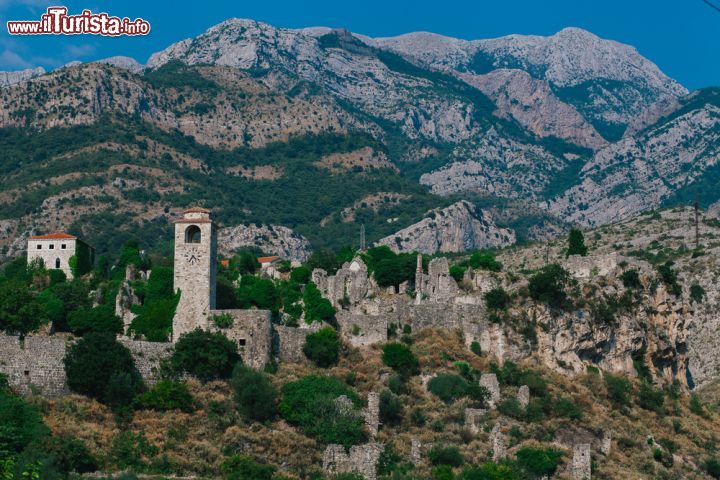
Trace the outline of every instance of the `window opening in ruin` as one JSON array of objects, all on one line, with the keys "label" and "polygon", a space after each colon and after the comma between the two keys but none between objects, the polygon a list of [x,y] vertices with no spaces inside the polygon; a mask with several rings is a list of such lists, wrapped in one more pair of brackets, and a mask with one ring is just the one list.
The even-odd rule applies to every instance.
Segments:
[{"label": "window opening in ruin", "polygon": [[186,229],[185,236],[185,243],[201,243],[201,232],[199,227],[195,225],[191,225]]},{"label": "window opening in ruin", "polygon": [[61,244],[61,249],[64,249],[62,250],[66,249],[66,244]]},{"label": "window opening in ruin", "polygon": [[239,339],[239,343],[240,347],[245,347],[246,345],[246,339]]},{"label": "window opening in ruin", "polygon": [[49,247],[49,249],[53,250],[55,245],[54,244],[50,244]]},{"label": "window opening in ruin", "polygon": [[38,250],[41,250],[42,249],[42,245],[40,244],[38,244],[37,247]]},{"label": "window opening in ruin", "polygon": [[25,370],[24,373],[25,376],[28,377],[30,376],[30,372],[29,370]]},{"label": "window opening in ruin", "polygon": [[56,258],[55,263],[55,268],[58,269],[60,268],[61,264],[60,259],[58,258]]}]

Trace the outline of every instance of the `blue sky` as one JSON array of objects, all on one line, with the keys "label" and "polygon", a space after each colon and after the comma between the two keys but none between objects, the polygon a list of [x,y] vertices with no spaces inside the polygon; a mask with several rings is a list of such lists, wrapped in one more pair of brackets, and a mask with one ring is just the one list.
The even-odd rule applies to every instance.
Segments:
[{"label": "blue sky", "polygon": [[[153,53],[176,41],[198,35],[211,26],[231,17],[250,18],[289,28],[319,25],[344,28],[372,36],[388,36],[423,30],[466,39],[490,38],[513,33],[548,35],[568,26],[585,28],[600,36],[632,45],[669,75],[691,89],[720,84],[720,13],[699,0],[454,0],[433,1],[419,0],[365,0],[361,2],[345,2],[334,0],[255,1],[213,2],[130,0],[121,2],[84,1],[0,0],[0,70],[13,70],[39,65],[51,69],[73,60],[87,61],[115,55],[128,55],[143,63]],[[72,14],[86,8],[132,19],[141,17],[151,22],[152,32],[148,37],[102,38],[94,36],[52,37],[10,37],[4,24],[8,20],[35,20],[49,4],[67,6]]]}]

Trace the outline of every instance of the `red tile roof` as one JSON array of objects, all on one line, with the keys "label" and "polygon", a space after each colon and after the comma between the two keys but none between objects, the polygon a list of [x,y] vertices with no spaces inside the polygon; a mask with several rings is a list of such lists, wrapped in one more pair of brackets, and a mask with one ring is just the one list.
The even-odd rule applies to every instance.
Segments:
[{"label": "red tile roof", "polygon": [[259,263],[270,263],[281,258],[278,256],[268,256],[266,257],[258,257],[257,259]]},{"label": "red tile roof", "polygon": [[222,259],[221,258],[220,263],[223,267],[228,267],[230,262],[229,263],[229,259]]},{"label": "red tile roof", "polygon": [[76,239],[78,238],[70,234],[62,233],[52,233],[52,234],[32,236],[29,237],[29,239],[34,240],[44,240],[65,239]]},{"label": "red tile roof", "polygon": [[184,213],[211,213],[211,211],[207,209],[199,207],[194,207],[184,210]]}]

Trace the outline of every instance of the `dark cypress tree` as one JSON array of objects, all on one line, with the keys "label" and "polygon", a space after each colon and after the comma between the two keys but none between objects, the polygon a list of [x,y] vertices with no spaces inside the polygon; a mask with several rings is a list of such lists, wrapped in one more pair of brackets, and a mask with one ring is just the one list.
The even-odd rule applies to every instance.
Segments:
[{"label": "dark cypress tree", "polygon": [[584,242],[584,236],[581,230],[576,228],[572,228],[569,235],[568,241],[568,245],[567,256],[573,255],[577,255],[586,256],[588,252],[588,249]]}]

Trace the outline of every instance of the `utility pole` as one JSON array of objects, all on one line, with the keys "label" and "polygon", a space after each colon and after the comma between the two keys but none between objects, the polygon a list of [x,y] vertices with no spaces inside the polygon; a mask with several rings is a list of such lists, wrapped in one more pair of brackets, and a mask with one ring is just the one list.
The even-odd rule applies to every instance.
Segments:
[{"label": "utility pole", "polygon": [[366,249],[366,241],[365,228],[364,224],[362,224],[360,230],[360,251],[365,251]]},{"label": "utility pole", "polygon": [[695,251],[699,250],[699,204],[697,194],[695,194],[694,208],[695,216]]}]

